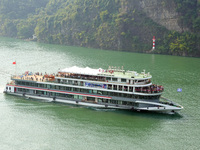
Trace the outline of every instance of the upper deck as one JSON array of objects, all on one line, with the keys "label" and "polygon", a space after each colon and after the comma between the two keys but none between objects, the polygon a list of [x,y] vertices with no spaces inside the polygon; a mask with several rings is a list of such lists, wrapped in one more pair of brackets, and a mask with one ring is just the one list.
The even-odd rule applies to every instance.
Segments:
[{"label": "upper deck", "polygon": [[[45,86],[49,85],[64,86],[78,88],[99,89],[104,90],[108,90],[118,92],[127,92],[146,93],[150,94],[161,93],[163,90],[162,86],[152,85],[151,80],[150,81],[151,76],[149,73],[147,74],[144,72],[140,74],[134,71],[129,71],[125,72],[124,70],[116,70],[112,69],[108,70],[99,69],[83,68],[73,67],[69,69],[71,70],[64,69],[66,70],[59,71],[57,74],[53,74],[49,75],[45,73],[44,75],[41,73],[35,73],[35,74],[27,72],[25,74],[12,76],[11,79],[16,81],[17,84],[20,84],[32,86]],[[79,69],[78,71],[76,70]]]},{"label": "upper deck", "polygon": [[75,67],[68,68],[58,71],[58,73],[49,75],[45,73],[44,75],[41,73],[36,73],[34,74],[30,72],[25,72],[25,74],[20,75],[16,76],[12,76],[11,79],[18,80],[25,80],[43,82],[48,82],[59,83],[65,79],[70,78],[71,80],[78,81],[87,81],[89,80],[98,83],[106,82],[106,84],[113,84],[132,85],[136,85],[134,86],[141,85],[150,85],[151,83],[150,77],[151,78],[152,77],[149,73],[145,74],[145,71],[141,73],[137,73],[136,71],[126,71],[118,69],[113,68],[106,70],[100,68],[98,69],[92,69],[87,67],[85,68],[81,68],[74,66]]}]

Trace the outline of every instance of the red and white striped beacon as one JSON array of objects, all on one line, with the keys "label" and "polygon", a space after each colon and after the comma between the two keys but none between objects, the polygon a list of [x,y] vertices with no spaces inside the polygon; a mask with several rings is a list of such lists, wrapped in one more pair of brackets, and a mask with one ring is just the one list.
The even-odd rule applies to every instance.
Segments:
[{"label": "red and white striped beacon", "polygon": [[153,39],[153,48],[151,49],[155,49],[155,39],[156,41],[155,37],[154,35],[152,41]]}]

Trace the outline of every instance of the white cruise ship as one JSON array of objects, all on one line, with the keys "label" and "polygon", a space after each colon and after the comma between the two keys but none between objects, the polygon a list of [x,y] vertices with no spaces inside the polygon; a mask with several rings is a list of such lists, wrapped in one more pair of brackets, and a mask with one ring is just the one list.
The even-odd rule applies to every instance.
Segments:
[{"label": "white cruise ship", "polygon": [[59,70],[57,74],[53,74],[49,75],[45,73],[45,74],[26,72],[21,75],[15,75],[11,77],[11,82],[6,85],[4,92],[9,94],[26,97],[27,98],[42,99],[50,101],[78,105],[100,108],[123,109],[142,111],[169,112],[175,112],[184,108],[180,105],[175,103],[165,98],[161,97],[161,95],[164,89],[163,86],[152,84],[151,80],[152,76],[144,71],[138,74],[136,71],[126,71],[122,68],[110,67],[106,70],[102,69],[81,68],[75,66],[73,67]]}]

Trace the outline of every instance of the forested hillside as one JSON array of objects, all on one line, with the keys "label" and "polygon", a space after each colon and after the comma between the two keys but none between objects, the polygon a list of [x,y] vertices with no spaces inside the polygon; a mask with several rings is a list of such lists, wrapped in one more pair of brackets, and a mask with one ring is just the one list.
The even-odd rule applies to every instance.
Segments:
[{"label": "forested hillside", "polygon": [[25,39],[31,38],[34,33],[37,37],[37,41],[42,42],[60,44],[80,46],[113,50],[137,52],[149,52],[152,48],[152,37],[156,36],[156,50],[152,53],[158,53],[185,56],[193,56],[200,57],[200,1],[194,0],[41,0],[0,0],[0,35]]}]

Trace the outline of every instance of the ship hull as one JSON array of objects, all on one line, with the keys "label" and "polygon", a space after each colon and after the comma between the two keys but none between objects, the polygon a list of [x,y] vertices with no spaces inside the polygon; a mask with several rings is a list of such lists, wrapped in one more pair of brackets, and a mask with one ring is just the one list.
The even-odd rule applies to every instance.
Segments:
[{"label": "ship hull", "polygon": [[[68,104],[73,105],[83,106],[88,107],[100,108],[105,109],[113,109],[130,110],[142,111],[151,112],[159,112],[164,113],[177,112],[181,110],[182,109],[181,107],[179,108],[172,106],[162,104],[158,103],[146,102],[144,103],[153,104],[151,105],[156,104],[163,105],[160,107],[137,107],[122,105],[117,105],[104,103],[100,103],[84,102],[77,99],[64,99],[56,97],[51,97],[36,95],[32,95],[24,93],[20,93],[10,92],[4,91],[4,93],[11,95],[13,95],[23,97],[27,99],[33,99],[42,100],[50,102],[55,102]],[[145,102],[141,101],[137,101],[138,104],[142,104]]]}]

